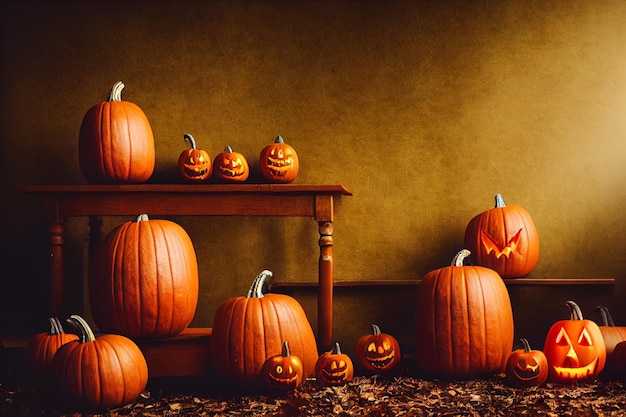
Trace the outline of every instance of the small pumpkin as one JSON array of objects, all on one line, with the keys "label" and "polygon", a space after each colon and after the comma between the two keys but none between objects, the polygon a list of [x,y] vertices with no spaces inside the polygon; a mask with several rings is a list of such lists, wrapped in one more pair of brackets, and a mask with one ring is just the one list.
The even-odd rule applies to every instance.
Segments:
[{"label": "small pumpkin", "polygon": [[464,241],[465,246],[472,254],[473,264],[493,269],[503,278],[513,278],[526,276],[535,268],[539,255],[539,238],[534,222],[527,210],[520,206],[506,205],[501,194],[497,194],[495,207],[477,215],[469,222],[466,228]]},{"label": "small pumpkin", "polygon": [[299,171],[299,161],[298,156],[294,148],[290,145],[284,142],[284,140],[279,134],[273,143],[263,148],[260,154],[260,169],[263,176],[270,181],[280,183],[292,183],[296,178]]},{"label": "small pumpkin", "polygon": [[94,320],[102,332],[115,333],[134,338],[164,338],[174,336],[186,328],[194,318],[199,292],[198,266],[193,244],[188,234],[180,225],[166,219],[151,219],[143,213],[133,221],[126,222],[113,229],[100,244],[90,265],[89,282],[89,298]]},{"label": "small pumpkin", "polygon": [[314,334],[303,308],[296,299],[288,295],[264,292],[272,275],[272,271],[264,270],[255,279],[246,295],[229,299],[220,304],[214,316],[210,348],[212,361],[219,373],[225,377],[246,386],[258,386],[260,371],[266,359],[280,351],[284,341],[288,339],[291,352],[300,358],[303,364],[305,378],[315,375],[315,365],[318,358],[317,346]]},{"label": "small pumpkin", "polygon": [[595,379],[604,369],[606,361],[606,349],[602,334],[597,324],[593,321],[584,319],[580,307],[573,301],[567,301],[566,305],[570,310],[570,319],[557,321],[550,328],[546,337],[543,351],[548,361],[549,367],[548,381],[569,385],[579,381],[590,381]]},{"label": "small pumpkin", "polygon": [[352,379],[354,374],[354,366],[350,357],[346,354],[342,353],[339,342],[336,342],[331,350],[320,355],[316,363],[315,372],[316,379],[319,385],[324,386],[336,386],[343,385]]},{"label": "small pumpkin", "polygon": [[120,80],[112,87],[108,101],[99,103],[91,107],[86,113],[82,121],[79,134],[79,163],[82,173],[89,182],[96,183],[141,183],[147,181],[152,175],[155,165],[155,148],[153,132],[146,116],[138,105],[121,99],[121,92],[125,85]]},{"label": "small pumpkin", "polygon": [[356,363],[365,373],[372,374],[374,373],[385,374],[391,373],[398,368],[401,360],[401,353],[399,344],[396,338],[389,334],[382,333],[378,325],[372,324],[372,333],[361,336],[356,342],[353,353]]},{"label": "small pumpkin", "polygon": [[542,351],[532,349],[527,339],[521,338],[522,349],[518,349],[512,352],[507,359],[506,370],[506,376],[508,383],[512,386],[519,388],[525,388],[542,385],[547,379],[548,375],[548,363],[546,357]]},{"label": "small pumpkin", "polygon": [[418,287],[416,307],[416,351],[418,362],[426,372],[438,377],[451,378],[468,378],[504,372],[507,359],[513,347],[514,333],[513,313],[507,288],[498,273],[491,269],[479,266],[464,266],[463,261],[471,254],[467,249],[463,249],[453,258],[452,265],[432,271],[426,274]]},{"label": "small pumpkin", "polygon": [[27,345],[25,353],[26,363],[31,375],[37,384],[41,383],[45,384],[49,382],[50,374],[49,368],[53,358],[59,348],[66,343],[77,340],[78,336],[74,334],[65,332],[61,323],[57,317],[49,317],[50,329],[46,332],[42,332],[37,334],[30,339]]},{"label": "small pumpkin", "polygon": [[230,146],[226,146],[223,151],[217,155],[214,161],[214,168],[213,170],[218,180],[225,182],[243,182],[247,180],[249,176],[249,166],[245,157],[241,153],[233,151]]},{"label": "small pumpkin", "polygon": [[179,174],[185,181],[192,182],[202,182],[207,180],[210,176],[212,172],[212,163],[210,155],[206,150],[198,149],[195,140],[191,134],[184,134],[183,139],[190,143],[190,148],[183,151],[180,155],[178,161],[178,168]]},{"label": "small pumpkin", "polygon": [[72,315],[68,321],[75,325],[79,331],[79,339],[65,344],[59,348],[51,363],[51,367],[54,377],[63,396],[73,404],[90,409],[103,409],[122,406],[135,400],[145,388],[148,380],[148,368],[143,354],[133,341],[123,336],[114,334],[104,334],[96,337],[89,325],[83,318],[77,315]]},{"label": "small pumpkin", "polygon": [[266,391],[277,394],[286,392],[295,389],[303,383],[304,379],[304,372],[302,362],[298,356],[292,355],[287,341],[283,341],[281,354],[272,356],[265,360],[260,372],[262,386]]}]

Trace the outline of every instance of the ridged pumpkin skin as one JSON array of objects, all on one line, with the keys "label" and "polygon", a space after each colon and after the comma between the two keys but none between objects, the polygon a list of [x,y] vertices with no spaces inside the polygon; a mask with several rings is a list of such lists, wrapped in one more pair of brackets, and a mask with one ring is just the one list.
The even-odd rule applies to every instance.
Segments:
[{"label": "ridged pumpkin skin", "polygon": [[108,101],[99,103],[91,107],[86,113],[82,121],[79,134],[79,162],[82,173],[89,182],[98,184],[105,183],[141,183],[147,181],[152,175],[155,165],[155,149],[153,133],[146,115],[136,104],[121,100],[121,91],[124,87],[124,83],[118,82],[113,87]]},{"label": "ridged pumpkin skin", "polygon": [[100,335],[96,338],[89,326],[80,316],[72,316],[71,320],[80,328],[81,335],[80,339],[65,344],[58,350],[51,364],[54,381],[58,382],[58,387],[65,399],[78,406],[90,409],[102,409],[121,406],[131,402],[137,398],[146,387],[148,379],[148,367],[142,352],[133,341],[121,335],[109,334]]},{"label": "ridged pumpkin skin", "polygon": [[478,376],[504,372],[507,359],[513,347],[514,329],[512,310],[508,293],[502,278],[494,271],[480,266],[462,266],[463,258],[469,255],[469,251],[463,250],[456,256],[452,266],[441,268],[428,273],[418,287],[416,325],[416,341],[417,357],[422,368],[427,372],[438,377],[463,379]]},{"label": "ridged pumpkin skin", "polygon": [[215,314],[212,328],[211,347],[211,358],[216,369],[224,376],[247,386],[261,386],[259,379],[263,364],[270,357],[282,351],[283,341],[288,340],[291,354],[300,358],[303,364],[305,377],[314,376],[318,353],[314,333],[302,307],[295,299],[287,295],[271,293],[263,294],[262,290],[267,281],[273,274],[269,271],[263,271],[255,280],[247,295],[226,300],[219,306]]},{"label": "ridged pumpkin skin", "polygon": [[539,255],[539,240],[536,227],[528,211],[521,207],[513,205],[507,206],[499,193],[496,197],[495,207],[480,214],[471,219],[466,228],[464,242],[465,247],[472,253],[473,264],[493,269],[503,278],[512,278],[523,277],[531,273],[536,265]]},{"label": "ridged pumpkin skin", "polygon": [[90,273],[89,294],[93,317],[100,330],[109,333],[116,333],[133,338],[162,338],[174,336],[186,328],[194,318],[198,298],[199,284],[197,259],[191,239],[182,227],[172,221],[159,219],[151,220],[145,215],[140,215],[136,221],[127,222],[113,229],[98,248]]}]

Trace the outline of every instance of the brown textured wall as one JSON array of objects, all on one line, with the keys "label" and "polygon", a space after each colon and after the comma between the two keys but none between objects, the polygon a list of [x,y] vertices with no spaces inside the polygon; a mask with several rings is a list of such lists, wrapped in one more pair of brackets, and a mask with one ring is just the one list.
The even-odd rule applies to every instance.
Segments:
[{"label": "brown textured wall", "polygon": [[[464,227],[472,216],[492,206],[495,193],[503,193],[507,203],[525,206],[535,220],[541,238],[541,255],[533,277],[560,278],[613,277],[618,283],[587,300],[587,289],[521,289],[512,295],[520,328],[544,327],[560,317],[560,302],[575,296],[589,316],[598,301],[610,306],[617,321],[626,324],[626,279],[624,206],[626,202],[626,30],[626,4],[622,1],[313,1],[235,1],[73,2],[2,2],[0,129],[2,148],[2,334],[27,333],[44,321],[45,237],[37,200],[12,193],[18,184],[85,183],[77,163],[77,132],[86,109],[105,98],[114,81],[125,81],[122,97],[139,105],[151,121],[156,140],[157,166],[152,182],[176,182],[175,165],[186,131],[214,155],[228,143],[254,162],[261,148],[279,134],[296,148],[302,161],[298,183],[342,183],[355,194],[338,202],[335,229],[335,275],[337,280],[418,279],[432,269],[446,265],[462,245]],[[316,280],[316,226],[306,219],[175,219],[189,231],[200,258],[201,298],[194,325],[209,326],[219,301],[245,292],[254,275],[265,267],[274,270],[277,280]],[[86,219],[76,219],[68,224],[66,261],[74,293],[66,301],[68,310],[79,311]],[[343,291],[337,306],[339,336],[355,333],[362,324],[341,317],[370,317],[357,309],[394,310],[393,296],[362,303]],[[128,219],[107,219],[106,229]],[[399,317],[398,322],[410,323],[413,317]]]}]

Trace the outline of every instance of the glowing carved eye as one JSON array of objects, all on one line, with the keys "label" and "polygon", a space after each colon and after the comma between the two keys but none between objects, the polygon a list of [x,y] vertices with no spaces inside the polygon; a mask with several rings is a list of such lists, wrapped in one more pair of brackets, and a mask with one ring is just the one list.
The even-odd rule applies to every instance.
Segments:
[{"label": "glowing carved eye", "polygon": [[389,342],[385,341],[383,344],[383,346],[385,350],[385,351],[389,351],[391,348],[391,346]]},{"label": "glowing carved eye", "polygon": [[567,333],[564,328],[561,328],[561,329],[556,339],[556,343],[561,346],[566,346],[571,345],[571,342]]},{"label": "glowing carved eye", "polygon": [[592,346],[593,344],[590,336],[586,328],[583,328],[583,331],[582,331],[578,341],[579,345],[584,346]]},{"label": "glowing carved eye", "polygon": [[374,343],[370,343],[368,346],[368,352],[376,352],[376,347]]},{"label": "glowing carved eye", "polygon": [[278,365],[276,368],[276,372],[277,374],[281,374],[283,373],[283,369],[282,366]]}]

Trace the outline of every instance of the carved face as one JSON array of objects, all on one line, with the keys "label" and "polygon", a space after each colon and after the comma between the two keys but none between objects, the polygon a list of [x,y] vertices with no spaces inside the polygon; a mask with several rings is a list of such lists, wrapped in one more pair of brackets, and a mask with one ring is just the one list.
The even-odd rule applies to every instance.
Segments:
[{"label": "carved face", "polygon": [[281,136],[278,136],[273,144],[267,146],[262,150],[260,158],[260,166],[263,176],[273,182],[287,183],[291,182],[297,177],[299,169],[299,160],[296,152],[294,148],[284,142]]},{"label": "carved face", "polygon": [[187,181],[192,182],[204,181],[208,179],[212,172],[212,162],[208,153],[204,150],[196,148],[195,142],[192,136],[187,134],[183,137],[191,143],[191,148],[183,151],[179,157],[178,164],[178,168],[180,176]]},{"label": "carved face", "polygon": [[538,350],[532,350],[526,339],[521,339],[525,349],[519,349],[512,352],[509,356],[506,366],[506,375],[510,384],[516,387],[525,387],[538,386],[542,384],[547,380],[548,374],[548,365],[547,360],[543,352]]},{"label": "carved face", "polygon": [[303,364],[297,356],[290,354],[287,342],[284,342],[281,355],[272,356],[265,361],[261,370],[261,375],[262,381],[266,389],[272,392],[285,392],[294,389],[303,383],[304,375]]},{"label": "carved face", "polygon": [[367,371],[382,373],[392,371],[399,363],[401,359],[400,348],[396,339],[389,334],[381,333],[379,327],[373,324],[373,334],[362,336],[357,342],[355,346],[355,357],[361,366]]},{"label": "carved face", "polygon": [[240,153],[232,151],[231,147],[227,146],[224,151],[217,155],[214,162],[214,170],[218,178],[223,181],[232,182],[241,182],[246,181],[249,175],[249,167],[247,161],[244,156]]},{"label": "carved face", "polygon": [[345,354],[341,353],[339,343],[335,343],[333,350],[322,354],[318,359],[315,372],[318,383],[323,386],[332,385],[341,385],[351,380],[354,374],[354,366],[349,356]]}]

